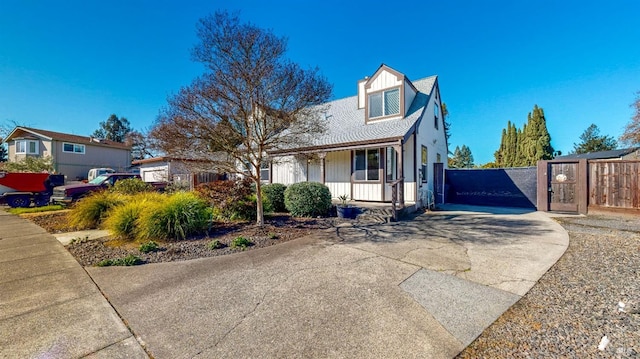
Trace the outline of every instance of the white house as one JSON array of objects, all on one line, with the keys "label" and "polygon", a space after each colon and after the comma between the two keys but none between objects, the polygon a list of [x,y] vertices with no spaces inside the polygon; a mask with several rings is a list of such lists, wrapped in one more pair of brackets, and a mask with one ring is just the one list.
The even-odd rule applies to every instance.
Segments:
[{"label": "white house", "polygon": [[441,98],[436,75],[411,82],[404,74],[382,64],[372,76],[359,81],[357,85],[357,95],[330,102],[327,112],[322,114],[327,122],[327,132],[315,138],[312,145],[269,153],[272,162],[262,170],[269,182],[287,184],[308,181],[321,182],[328,186],[334,198],[345,194],[353,200],[362,201],[390,202],[392,198],[392,183],[398,182],[398,204],[424,204],[429,195],[435,194],[435,201],[440,202],[443,196],[444,170],[447,166],[448,150],[443,118],[441,112]]}]

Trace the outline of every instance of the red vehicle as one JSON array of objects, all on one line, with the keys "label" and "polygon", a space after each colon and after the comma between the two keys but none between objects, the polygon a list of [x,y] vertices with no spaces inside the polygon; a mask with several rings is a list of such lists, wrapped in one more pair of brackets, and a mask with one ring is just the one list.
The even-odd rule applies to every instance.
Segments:
[{"label": "red vehicle", "polygon": [[54,187],[64,183],[64,175],[51,175],[47,173],[20,173],[0,172],[0,201],[5,202],[12,207],[29,207],[32,203],[36,206],[43,206],[48,204]]}]

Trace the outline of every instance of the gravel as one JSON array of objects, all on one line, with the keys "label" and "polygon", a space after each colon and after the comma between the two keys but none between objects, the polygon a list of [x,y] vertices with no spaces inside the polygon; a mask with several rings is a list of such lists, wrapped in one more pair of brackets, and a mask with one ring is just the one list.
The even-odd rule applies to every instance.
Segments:
[{"label": "gravel", "polygon": [[585,217],[563,217],[556,220],[569,232],[570,244],[565,254],[520,301],[513,306],[457,357],[460,358],[640,358],[640,218],[609,215],[590,215]]}]

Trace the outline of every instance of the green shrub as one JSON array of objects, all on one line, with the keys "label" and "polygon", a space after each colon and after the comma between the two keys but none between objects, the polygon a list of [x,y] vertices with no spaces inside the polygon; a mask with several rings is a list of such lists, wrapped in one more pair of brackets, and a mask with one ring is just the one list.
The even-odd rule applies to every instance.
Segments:
[{"label": "green shrub", "polygon": [[108,215],[109,212],[115,207],[124,203],[123,197],[121,195],[107,191],[97,191],[78,201],[72,209],[69,215],[70,225],[78,229],[90,229],[100,227],[103,221]]},{"label": "green shrub", "polygon": [[207,243],[207,248],[211,250],[219,249],[225,247],[224,243],[223,243],[218,240],[213,240]]},{"label": "green shrub", "polygon": [[323,216],[327,214],[331,207],[331,194],[329,188],[321,183],[313,182],[302,182],[293,184],[286,188],[285,193],[285,205],[288,210],[293,216],[304,217],[308,217]]},{"label": "green shrub", "polygon": [[250,220],[255,219],[256,215],[256,200],[254,191],[252,188],[250,179],[234,181],[228,180],[211,182],[202,184],[196,187],[196,191],[200,197],[207,201],[214,209],[214,214],[217,219],[233,220],[241,219]]},{"label": "green shrub", "polygon": [[154,187],[150,184],[145,182],[138,178],[130,178],[126,179],[117,180],[114,185],[110,189],[110,191],[121,194],[130,195],[137,194],[143,192],[147,192],[154,191]]},{"label": "green shrub", "polygon": [[263,202],[265,205],[265,212],[284,212],[286,211],[284,194],[286,189],[285,185],[277,183],[273,183],[262,186]]},{"label": "green shrub", "polygon": [[280,237],[276,234],[277,233],[269,232],[267,236],[269,237],[267,238],[274,240],[279,238]]},{"label": "green shrub", "polygon": [[178,192],[169,196],[163,201],[159,202],[149,203],[145,207],[137,221],[137,238],[142,239],[172,239],[176,240],[185,239],[189,236],[196,234],[203,233],[208,227],[211,217],[211,211],[204,200],[191,192]]},{"label": "green shrub", "polygon": [[140,245],[139,250],[140,252],[145,253],[154,252],[159,250],[160,248],[158,244],[156,242],[152,241],[148,241]]},{"label": "green shrub", "polygon": [[123,196],[123,204],[115,207],[109,212],[107,217],[104,221],[104,227],[110,231],[112,235],[122,239],[133,239],[137,237],[138,233],[138,220],[141,214],[146,208],[152,204],[165,202],[166,196],[156,192],[142,192],[135,195]]},{"label": "green shrub", "polygon": [[240,248],[244,249],[249,246],[253,245],[253,243],[248,239],[244,237],[240,236],[232,240],[230,247],[233,248]]},{"label": "green shrub", "polygon": [[101,261],[96,264],[98,267],[113,266],[132,266],[142,264],[144,263],[140,258],[134,255],[130,254],[123,258],[113,259],[106,259]]}]

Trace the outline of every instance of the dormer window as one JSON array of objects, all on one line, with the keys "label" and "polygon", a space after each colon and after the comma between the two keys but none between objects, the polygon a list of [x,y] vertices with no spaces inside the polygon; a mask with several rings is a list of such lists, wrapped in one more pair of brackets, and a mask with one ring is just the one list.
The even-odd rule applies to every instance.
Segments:
[{"label": "dormer window", "polygon": [[392,89],[371,94],[369,94],[369,118],[371,119],[379,117],[396,115],[400,114],[400,92],[398,88]]}]

